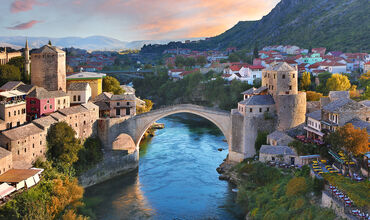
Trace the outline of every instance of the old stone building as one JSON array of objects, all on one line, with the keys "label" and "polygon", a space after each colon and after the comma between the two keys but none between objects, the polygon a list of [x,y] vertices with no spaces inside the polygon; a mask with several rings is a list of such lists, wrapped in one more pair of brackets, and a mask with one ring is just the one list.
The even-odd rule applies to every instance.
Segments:
[{"label": "old stone building", "polygon": [[62,50],[54,46],[49,45],[45,45],[31,54],[32,65],[31,66],[31,84],[41,87],[45,88],[46,90],[53,91],[61,90],[66,92],[66,53]]},{"label": "old stone building", "polygon": [[26,107],[25,96],[26,94],[17,90],[10,90],[12,91],[0,92],[0,131],[17,127],[23,125],[26,121]]},{"label": "old stone building", "polygon": [[15,58],[13,57],[18,57],[22,56],[22,53],[20,52],[7,52],[6,47],[3,52],[0,52],[0,65],[3,65],[8,63],[10,59]]},{"label": "old stone building", "polygon": [[133,94],[128,94],[114,95],[110,93],[104,92],[98,96],[93,99],[92,100],[93,103],[99,106],[100,113],[100,117],[131,117],[136,115],[136,96]]},{"label": "old stone building", "polygon": [[103,78],[107,75],[103,73],[85,72],[80,72],[78,73],[77,73],[70,75],[67,76],[67,84],[68,86],[73,83],[88,83],[91,88],[91,97],[94,98],[101,94],[103,90],[102,87]]},{"label": "old stone building", "polygon": [[13,168],[12,159],[12,153],[9,151],[5,149],[0,147],[0,174],[2,174],[9,170]]},{"label": "old stone building", "polygon": [[86,83],[72,83],[68,84],[67,89],[67,94],[69,95],[71,103],[71,105],[75,105],[84,104],[88,102],[91,98],[91,88],[89,84],[85,82]]},{"label": "old stone building", "polygon": [[[228,154],[230,159],[236,161],[240,161],[248,157],[253,157],[256,152],[254,146],[255,141],[259,131],[263,131],[272,132],[276,130],[284,131],[297,126],[305,122],[306,106],[306,93],[302,92],[298,92],[298,73],[297,69],[284,62],[271,63],[262,73],[262,85],[259,89],[253,88],[243,92],[244,100],[238,103],[238,109],[233,109],[231,113],[232,126],[232,134],[233,138],[231,144],[232,152]],[[277,139],[276,142],[285,142]]]},{"label": "old stone building", "polygon": [[81,105],[58,110],[57,112],[53,113],[49,116],[42,117],[34,120],[30,123],[23,126],[8,130],[5,131],[0,134],[0,147],[1,147],[11,152],[12,156],[13,166],[15,168],[29,168],[36,159],[40,157],[44,157],[47,149],[46,140],[47,132],[51,125],[55,123],[64,121],[72,127],[76,132],[76,137],[83,139],[96,135],[97,127],[97,121],[99,117],[99,107],[91,103]]}]

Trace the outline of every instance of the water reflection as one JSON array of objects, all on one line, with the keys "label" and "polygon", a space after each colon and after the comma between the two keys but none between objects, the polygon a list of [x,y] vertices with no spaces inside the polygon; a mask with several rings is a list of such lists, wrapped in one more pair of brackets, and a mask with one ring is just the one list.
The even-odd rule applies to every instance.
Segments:
[{"label": "water reflection", "polygon": [[192,115],[178,115],[165,118],[159,121],[165,124],[165,129],[157,131],[154,138],[141,144],[139,171],[134,172],[114,179],[99,185],[86,189],[86,198],[99,219],[219,219],[238,219],[242,216],[234,202],[235,196],[227,182],[218,180],[217,167],[227,155],[227,151],[217,151],[220,147],[227,150],[227,144],[222,141],[224,138],[220,131],[211,123]]}]

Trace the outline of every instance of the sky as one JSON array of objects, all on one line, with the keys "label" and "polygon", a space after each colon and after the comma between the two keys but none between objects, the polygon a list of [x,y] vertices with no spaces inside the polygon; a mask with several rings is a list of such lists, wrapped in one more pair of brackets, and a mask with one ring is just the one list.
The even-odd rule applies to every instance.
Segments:
[{"label": "sky", "polygon": [[74,36],[83,37],[99,35],[111,37],[125,41],[194,38],[215,36],[225,31],[233,26],[239,21],[260,19],[269,12],[281,0],[0,0],[0,36],[65,37]]}]

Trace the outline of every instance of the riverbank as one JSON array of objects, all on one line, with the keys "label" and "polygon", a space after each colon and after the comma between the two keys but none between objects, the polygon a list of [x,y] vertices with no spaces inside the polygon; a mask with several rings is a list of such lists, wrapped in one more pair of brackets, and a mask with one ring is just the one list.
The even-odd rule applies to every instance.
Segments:
[{"label": "riverbank", "polygon": [[217,170],[221,174],[220,178],[228,181],[237,186],[237,203],[241,206],[244,211],[246,219],[290,219],[294,218],[305,219],[336,219],[337,217],[333,210],[327,208],[323,208],[319,206],[321,199],[321,191],[323,187],[323,182],[319,180],[311,178],[309,174],[309,168],[305,167],[297,170],[282,170],[278,168],[268,166],[257,161],[248,160],[237,164],[228,162],[226,159]]}]

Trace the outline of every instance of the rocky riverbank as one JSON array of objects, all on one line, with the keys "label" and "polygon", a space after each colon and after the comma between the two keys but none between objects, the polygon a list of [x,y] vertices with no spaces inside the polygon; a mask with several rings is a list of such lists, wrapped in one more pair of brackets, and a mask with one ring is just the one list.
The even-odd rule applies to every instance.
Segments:
[{"label": "rocky riverbank", "polygon": [[219,179],[228,181],[236,186],[237,186],[240,184],[241,180],[235,167],[238,163],[230,161],[229,161],[227,157],[221,165],[216,169],[219,174],[220,174]]}]

